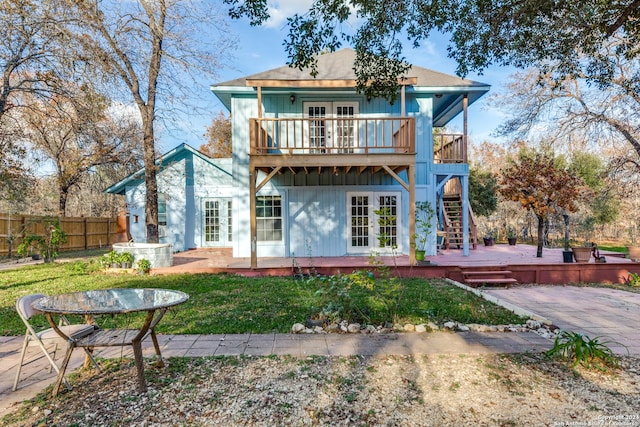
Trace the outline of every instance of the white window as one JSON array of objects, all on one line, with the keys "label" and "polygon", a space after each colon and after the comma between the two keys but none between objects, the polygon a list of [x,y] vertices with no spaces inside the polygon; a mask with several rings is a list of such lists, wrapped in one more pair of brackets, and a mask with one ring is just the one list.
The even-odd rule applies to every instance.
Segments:
[{"label": "white window", "polygon": [[158,194],[158,226],[166,226],[167,224],[167,207],[166,196],[163,194]]},{"label": "white window", "polygon": [[282,241],[283,234],[282,231],[282,200],[281,196],[258,196],[256,199],[256,215],[257,237],[257,241]]}]

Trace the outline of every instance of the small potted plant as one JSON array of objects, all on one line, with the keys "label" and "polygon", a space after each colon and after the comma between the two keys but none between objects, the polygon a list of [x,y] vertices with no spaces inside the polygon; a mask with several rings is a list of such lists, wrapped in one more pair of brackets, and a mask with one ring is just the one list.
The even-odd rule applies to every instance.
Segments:
[{"label": "small potted plant", "polygon": [[564,228],[565,226],[564,233],[564,239],[563,262],[565,263],[573,263],[573,252],[570,247],[569,230],[569,214],[563,214]]},{"label": "small potted plant", "polygon": [[416,203],[415,207],[416,209],[416,219],[415,221],[416,233],[413,240],[414,240],[416,250],[415,255],[417,261],[425,261],[426,246],[428,239],[432,232],[432,223],[435,213],[431,205],[428,201],[421,201]]},{"label": "small potted plant", "polygon": [[495,231],[492,229],[488,229],[486,233],[484,234],[483,241],[485,246],[493,246],[495,241]]},{"label": "small potted plant", "polygon": [[116,268],[120,268],[121,266],[120,262],[119,253],[115,251],[111,251],[103,255],[103,260],[102,258],[101,262],[105,267]]},{"label": "small potted plant", "polygon": [[510,226],[507,230],[507,236],[508,244],[515,247],[517,240],[516,234],[514,228]]},{"label": "small potted plant", "polygon": [[582,233],[582,242],[583,242],[581,246],[572,246],[572,250],[575,262],[580,263],[588,263],[591,257],[593,250],[594,245],[590,238],[593,227],[593,218],[587,218],[580,226]]},{"label": "small potted plant", "polygon": [[146,274],[150,271],[151,267],[151,264],[149,260],[143,258],[137,261],[137,269],[139,274],[144,275],[142,274]]},{"label": "small potted plant", "polygon": [[134,257],[132,253],[128,252],[120,252],[118,255],[118,260],[120,264],[121,268],[129,268],[133,265],[134,259]]},{"label": "small potted plant", "polygon": [[59,254],[60,246],[67,241],[66,234],[61,230],[59,219],[47,217],[43,221],[45,232],[43,236],[32,234],[25,234],[20,244],[17,249],[18,255],[31,255],[35,260],[34,254],[30,253],[37,248],[40,256],[44,259],[45,263],[53,262]]}]

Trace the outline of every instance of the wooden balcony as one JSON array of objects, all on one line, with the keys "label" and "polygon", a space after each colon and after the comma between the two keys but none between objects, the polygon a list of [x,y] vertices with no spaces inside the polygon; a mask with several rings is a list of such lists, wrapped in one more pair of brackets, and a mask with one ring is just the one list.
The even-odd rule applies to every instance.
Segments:
[{"label": "wooden balcony", "polygon": [[355,167],[361,173],[363,168],[389,166],[395,171],[407,169],[409,164],[415,164],[415,119],[406,117],[380,118],[348,117],[350,118],[270,118],[250,119],[250,154],[251,164],[258,169],[264,170],[276,167],[288,167],[294,172],[299,168],[304,168],[307,174],[312,167],[328,167],[339,168],[346,172]]},{"label": "wooden balcony", "polygon": [[438,164],[449,163],[467,163],[467,147],[465,135],[459,134],[433,134],[434,152],[434,163]]},{"label": "wooden balcony", "polygon": [[[351,117],[347,118],[270,118],[250,119],[250,152],[253,164],[263,170],[274,166],[297,167],[324,166],[328,165],[336,167],[359,166],[406,163],[406,155],[415,156],[415,119],[410,117],[376,118]],[[467,163],[466,137],[460,134],[434,134],[434,163]]]}]

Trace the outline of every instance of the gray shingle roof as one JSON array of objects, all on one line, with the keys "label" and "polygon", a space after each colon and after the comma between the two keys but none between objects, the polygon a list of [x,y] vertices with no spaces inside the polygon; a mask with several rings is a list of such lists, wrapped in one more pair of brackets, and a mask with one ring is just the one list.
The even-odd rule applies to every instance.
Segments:
[{"label": "gray shingle roof", "polygon": [[[348,48],[318,56],[318,75],[314,78],[318,80],[355,80],[356,78],[353,66],[355,58],[355,50]],[[428,87],[462,87],[489,86],[486,84],[438,72],[425,68],[413,65],[407,76],[417,78],[417,86]],[[310,74],[310,70],[301,71],[286,65],[280,67],[232,80],[213,85],[213,87],[246,86],[246,80],[310,80],[314,79]]]}]

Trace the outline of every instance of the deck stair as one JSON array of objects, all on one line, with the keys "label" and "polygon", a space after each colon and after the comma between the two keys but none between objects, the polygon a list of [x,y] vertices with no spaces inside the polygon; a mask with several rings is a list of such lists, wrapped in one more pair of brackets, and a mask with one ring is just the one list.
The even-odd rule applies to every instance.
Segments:
[{"label": "deck stair", "polygon": [[464,283],[474,288],[485,286],[503,286],[507,288],[511,285],[519,282],[513,277],[512,271],[506,270],[463,270],[462,272]]},{"label": "deck stair", "polygon": [[[455,248],[461,249],[463,246],[462,208],[462,203],[461,196],[457,194],[455,195],[445,195],[442,200],[443,218],[444,240],[443,244],[446,249]],[[469,242],[474,250],[477,246],[477,236],[475,218],[469,206]]]}]

